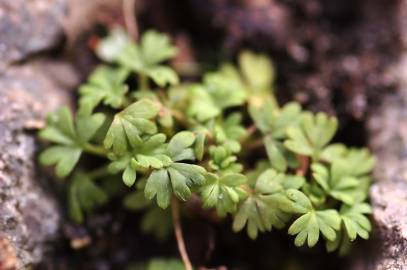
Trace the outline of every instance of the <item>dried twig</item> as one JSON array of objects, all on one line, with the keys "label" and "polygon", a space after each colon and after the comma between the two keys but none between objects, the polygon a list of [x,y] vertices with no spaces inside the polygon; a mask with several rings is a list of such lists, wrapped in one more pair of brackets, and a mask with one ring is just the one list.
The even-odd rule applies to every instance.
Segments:
[{"label": "dried twig", "polygon": [[135,6],[136,0],[123,0],[123,14],[126,28],[129,34],[134,40],[138,40],[139,34],[137,21],[135,17]]},{"label": "dried twig", "polygon": [[307,156],[301,155],[297,155],[297,158],[300,164],[299,168],[296,171],[296,175],[303,176],[305,176],[307,174],[309,162],[309,158]]},{"label": "dried twig", "polygon": [[180,221],[179,208],[179,204],[178,200],[174,197],[173,196],[171,206],[172,204],[172,216],[174,228],[175,235],[177,242],[178,248],[183,262],[186,270],[193,270],[193,268],[187,253],[185,246],[185,244],[182,233],[182,229]]}]

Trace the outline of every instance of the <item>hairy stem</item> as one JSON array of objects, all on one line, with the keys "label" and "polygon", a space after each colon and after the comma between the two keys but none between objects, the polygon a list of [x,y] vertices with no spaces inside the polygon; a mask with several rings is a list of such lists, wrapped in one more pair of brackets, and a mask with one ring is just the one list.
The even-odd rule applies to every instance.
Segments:
[{"label": "hairy stem", "polygon": [[177,241],[178,249],[180,253],[183,262],[186,270],[193,270],[193,268],[187,253],[185,246],[185,244],[182,233],[182,229],[180,221],[179,206],[179,202],[173,195],[171,204],[172,210],[172,216],[174,228],[175,236]]}]

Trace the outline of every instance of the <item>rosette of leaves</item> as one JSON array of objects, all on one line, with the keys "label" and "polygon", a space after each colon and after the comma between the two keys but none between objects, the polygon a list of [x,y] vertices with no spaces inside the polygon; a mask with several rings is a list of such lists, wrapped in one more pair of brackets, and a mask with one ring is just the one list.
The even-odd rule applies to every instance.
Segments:
[{"label": "rosette of leaves", "polygon": [[256,238],[259,231],[262,232],[269,231],[274,227],[282,229],[289,220],[291,216],[290,213],[295,208],[288,198],[287,196],[287,192],[295,192],[294,190],[298,189],[303,185],[304,181],[303,177],[299,176],[291,176],[278,173],[272,169],[268,169],[261,173],[258,177],[252,184],[251,189],[246,199],[241,204],[234,218],[233,229],[236,231],[240,231],[247,225],[247,232],[250,238]]},{"label": "rosette of leaves", "polygon": [[115,62],[124,68],[140,75],[141,84],[140,86],[144,91],[147,86],[146,83],[146,77],[150,78],[158,85],[162,87],[168,84],[173,85],[179,82],[178,76],[174,70],[168,66],[160,64],[161,63],[168,60],[176,55],[178,50],[170,43],[170,39],[165,35],[159,33],[153,30],[146,31],[141,38],[140,43],[132,42],[125,32],[116,29],[104,40],[100,44],[97,51],[100,58],[108,62]]},{"label": "rosette of leaves", "polygon": [[183,161],[196,159],[195,152],[193,148],[196,138],[192,132],[186,131],[182,131],[174,135],[167,145],[165,135],[161,133],[154,134],[157,130],[156,124],[150,120],[156,116],[158,110],[152,102],[148,100],[140,100],[116,115],[107,133],[104,143],[105,147],[113,150],[112,158],[115,159],[110,165],[111,172],[117,172],[123,170],[122,176],[124,183],[128,186],[132,186],[136,179],[137,171],[145,171],[151,169],[145,188],[145,196],[150,199],[156,197],[159,206],[165,208],[169,205],[173,191],[180,200],[186,200],[191,196],[191,192],[190,188],[195,185],[201,185],[204,180],[205,169],[197,165],[185,163]]},{"label": "rosette of leaves", "polygon": [[245,228],[251,239],[274,229],[288,229],[288,233],[295,236],[294,245],[312,247],[324,238],[328,250],[346,250],[350,242],[359,237],[367,240],[371,227],[368,216],[372,210],[367,202],[371,171],[375,160],[366,149],[347,148],[344,144],[332,143],[338,124],[337,119],[324,113],[305,112],[298,103],[290,102],[280,107],[274,95],[275,72],[272,63],[266,56],[244,51],[238,58],[238,68],[230,64],[222,65],[220,70],[204,73],[201,80],[183,82],[171,67],[164,64],[178,51],[166,36],[150,30],[144,33],[139,42],[132,41],[125,32],[117,29],[99,43],[97,53],[105,63],[96,69],[79,89],[79,105],[74,117],[66,107],[48,116],[47,125],[39,134],[50,146],[40,154],[41,164],[55,166],[56,175],[62,178],[69,177],[67,187],[71,218],[80,224],[100,205],[108,203],[111,197],[124,198],[124,207],[145,213],[140,226],[143,232],[163,237],[171,226],[167,208],[173,200],[187,203],[192,196],[201,202],[204,209],[214,209],[220,218],[230,215],[234,218],[232,229],[237,232]]},{"label": "rosette of leaves", "polygon": [[105,115],[98,113],[88,116],[78,116],[74,124],[71,113],[67,107],[63,107],[53,114],[50,114],[47,120],[47,126],[39,132],[39,137],[53,144],[40,154],[40,162],[44,165],[55,165],[57,177],[65,177],[73,170],[79,159],[84,151],[90,152],[96,154],[102,154],[99,149],[97,149],[89,143],[92,138],[103,123],[105,119]]}]

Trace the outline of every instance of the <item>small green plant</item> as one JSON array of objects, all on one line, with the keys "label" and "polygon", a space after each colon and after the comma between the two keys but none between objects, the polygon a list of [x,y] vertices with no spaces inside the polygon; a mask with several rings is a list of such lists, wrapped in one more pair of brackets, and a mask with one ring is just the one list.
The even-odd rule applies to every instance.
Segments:
[{"label": "small green plant", "polygon": [[[367,198],[374,159],[366,149],[348,148],[342,144],[330,144],[338,128],[337,119],[324,113],[313,113],[303,110],[298,103],[293,102],[280,106],[274,96],[274,67],[265,56],[246,51],[240,54],[237,67],[227,63],[216,71],[204,74],[201,82],[182,82],[173,68],[163,64],[178,52],[166,36],[153,31],[147,31],[138,43],[132,42],[122,30],[116,30],[100,43],[96,53],[108,64],[97,68],[79,90],[79,106],[74,118],[67,107],[49,115],[47,125],[38,135],[51,144],[39,157],[43,165],[54,165],[57,177],[68,178],[69,212],[72,219],[79,223],[83,222],[87,214],[113,197],[122,195],[125,208],[146,212],[141,225],[143,230],[164,238],[171,228],[170,213],[166,210],[170,205],[177,210],[179,201],[186,202],[194,195],[199,198],[204,208],[214,209],[219,217],[234,216],[233,230],[238,232],[246,228],[249,237],[255,239],[258,234],[287,227],[289,234],[295,236],[294,245],[314,247],[320,239],[324,239],[327,249],[331,251],[339,249],[343,252],[358,236],[366,240],[372,227],[367,216],[371,211]],[[128,188],[127,192],[120,183],[120,179]]]}]

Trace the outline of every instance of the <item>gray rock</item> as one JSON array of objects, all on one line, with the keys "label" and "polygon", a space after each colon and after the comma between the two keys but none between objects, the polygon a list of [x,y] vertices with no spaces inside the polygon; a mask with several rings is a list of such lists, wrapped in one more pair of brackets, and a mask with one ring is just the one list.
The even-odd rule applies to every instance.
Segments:
[{"label": "gray rock", "polygon": [[371,190],[371,199],[374,211],[373,216],[376,226],[375,234],[379,240],[380,249],[376,258],[367,263],[365,269],[375,269],[379,270],[396,269],[407,269],[407,54],[403,53],[394,71],[399,77],[399,81],[400,85],[398,91],[383,98],[381,106],[372,114],[368,123],[370,145],[377,158],[377,163],[374,174],[376,181]]},{"label": "gray rock", "polygon": [[12,62],[23,60],[29,55],[53,47],[62,36],[63,32],[62,21],[66,7],[66,0],[0,0],[0,67],[8,64]]},{"label": "gray rock", "polygon": [[[35,158],[36,146],[35,133],[34,129],[41,127],[46,113],[69,101],[68,94],[61,85],[60,81],[54,79],[57,72],[66,78],[70,78],[69,67],[59,64],[55,65],[50,62],[36,62],[28,65],[7,68],[7,71],[0,75],[0,269],[20,269],[40,261],[47,250],[47,243],[58,236],[60,219],[59,209],[54,198],[46,192],[40,183],[40,177],[37,173]],[[46,72],[46,67],[54,66],[52,76]],[[65,81],[64,88],[71,84]]]}]

